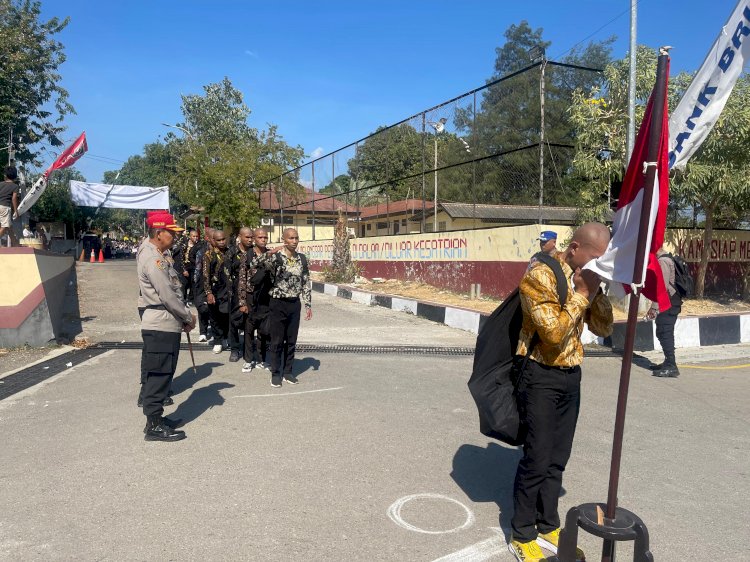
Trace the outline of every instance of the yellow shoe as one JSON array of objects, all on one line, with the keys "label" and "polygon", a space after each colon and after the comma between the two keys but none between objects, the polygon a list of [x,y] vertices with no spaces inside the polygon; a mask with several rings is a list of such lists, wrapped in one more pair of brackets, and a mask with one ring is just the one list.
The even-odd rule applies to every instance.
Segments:
[{"label": "yellow shoe", "polygon": [[545,562],[548,560],[537,543],[533,541],[523,543],[512,539],[508,546],[509,550],[516,558],[520,562]]},{"label": "yellow shoe", "polygon": [[[547,549],[557,555],[560,531],[560,527],[546,534],[539,533],[539,534],[536,540],[537,544],[543,548]],[[585,562],[585,554],[580,548],[576,547],[576,558],[577,562]]]}]

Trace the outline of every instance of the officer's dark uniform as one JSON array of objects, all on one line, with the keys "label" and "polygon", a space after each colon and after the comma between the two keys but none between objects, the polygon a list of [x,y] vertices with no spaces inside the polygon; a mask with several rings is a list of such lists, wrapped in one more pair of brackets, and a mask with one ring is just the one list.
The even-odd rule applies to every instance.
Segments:
[{"label": "officer's dark uniform", "polygon": [[[145,380],[143,387],[143,411],[147,418],[146,440],[179,440],[185,437],[184,432],[174,431],[163,417],[163,408],[177,364],[183,326],[192,322],[192,315],[182,299],[182,287],[178,274],[160,250],[148,239],[142,244],[137,257],[137,267],[140,291],[139,309],[143,309],[141,328],[144,345],[141,365]],[[166,227],[174,222],[159,217],[148,224],[150,228]]]}]

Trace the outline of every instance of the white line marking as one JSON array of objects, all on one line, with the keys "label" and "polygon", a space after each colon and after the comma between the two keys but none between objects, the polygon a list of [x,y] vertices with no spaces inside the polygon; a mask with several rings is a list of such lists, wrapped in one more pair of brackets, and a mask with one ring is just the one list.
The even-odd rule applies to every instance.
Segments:
[{"label": "white line marking", "polygon": [[[444,495],[429,493],[421,493],[403,497],[395,502],[388,508],[387,515],[396,524],[408,530],[421,533],[435,535],[452,533],[466,529],[472,526],[475,520],[473,512],[467,507],[459,501]],[[416,499],[440,499],[459,505],[466,513],[466,521],[461,525],[452,529],[437,531],[432,531],[419,528],[405,521],[401,515],[401,509],[406,503]]]},{"label": "white line marking", "polygon": [[435,560],[432,562],[481,562],[490,559],[507,551],[508,547],[505,541],[501,535],[501,528],[491,528],[497,535],[455,552]]},{"label": "white line marking", "polygon": [[265,397],[272,397],[294,395],[332,391],[343,389],[345,387],[334,387],[332,388],[320,389],[314,390],[295,392],[279,393],[275,393],[252,395],[243,395],[233,396],[230,398],[242,398]]}]

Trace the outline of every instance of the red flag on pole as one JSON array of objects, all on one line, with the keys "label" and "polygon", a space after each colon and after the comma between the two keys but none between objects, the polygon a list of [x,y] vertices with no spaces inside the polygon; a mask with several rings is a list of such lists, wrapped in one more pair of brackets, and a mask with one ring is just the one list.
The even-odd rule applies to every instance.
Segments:
[{"label": "red flag on pole", "polygon": [[[604,279],[621,283],[625,291],[630,292],[632,285],[643,286],[643,293],[646,298],[658,303],[661,311],[667,310],[671,305],[656,254],[664,242],[669,194],[668,146],[669,142],[666,87],[663,98],[656,100],[653,93],[648,103],[623,182],[613,223],[613,235],[606,253],[586,267],[595,271]],[[641,279],[634,279],[634,269],[641,213],[647,178],[647,167],[656,166],[655,182],[651,201],[646,252],[643,265],[639,271],[646,271]],[[657,161],[648,163],[648,146],[654,106],[658,103],[664,108]]]},{"label": "red flag on pole", "polygon": [[68,167],[74,164],[74,163],[88,150],[85,131],[65,150],[58,157],[43,174],[46,179],[52,171]]}]

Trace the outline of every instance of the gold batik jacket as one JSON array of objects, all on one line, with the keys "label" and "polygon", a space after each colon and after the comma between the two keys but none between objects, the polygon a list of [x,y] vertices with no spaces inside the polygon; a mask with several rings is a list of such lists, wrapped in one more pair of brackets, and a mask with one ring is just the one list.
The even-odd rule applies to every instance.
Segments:
[{"label": "gold batik jacket", "polygon": [[525,355],[534,333],[538,333],[540,338],[530,357],[534,361],[548,366],[569,367],[580,365],[584,355],[581,337],[585,323],[590,331],[598,336],[605,337],[612,333],[613,316],[611,304],[606,296],[600,290],[591,303],[583,296],[575,292],[572,283],[573,270],[563,260],[564,253],[558,253],[555,257],[561,264],[565,276],[568,281],[568,297],[564,307],[560,306],[555,275],[549,267],[540,262],[532,263],[522,280],[519,287],[523,313],[523,322],[517,350],[517,355]]}]

